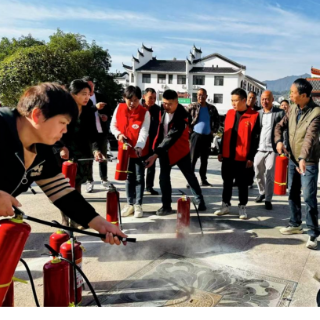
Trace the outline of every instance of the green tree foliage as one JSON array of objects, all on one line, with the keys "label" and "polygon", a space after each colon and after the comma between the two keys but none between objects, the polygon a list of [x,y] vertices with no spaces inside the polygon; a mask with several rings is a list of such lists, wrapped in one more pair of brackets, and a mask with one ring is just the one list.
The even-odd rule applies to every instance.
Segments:
[{"label": "green tree foliage", "polygon": [[115,83],[112,76],[108,74],[109,69],[111,65],[111,58],[108,52],[94,42],[90,44],[86,41],[85,37],[79,34],[65,33],[58,29],[56,33],[51,36],[48,43],[36,40],[31,35],[10,41],[9,39],[3,37],[0,43],[0,99],[4,105],[14,107],[17,103],[23,91],[29,86],[48,81],[50,82],[58,80],[68,85],[72,80],[88,76],[95,78],[97,82],[96,89],[108,97],[108,102],[109,107],[114,108],[118,100],[121,100],[122,90],[121,86]]}]

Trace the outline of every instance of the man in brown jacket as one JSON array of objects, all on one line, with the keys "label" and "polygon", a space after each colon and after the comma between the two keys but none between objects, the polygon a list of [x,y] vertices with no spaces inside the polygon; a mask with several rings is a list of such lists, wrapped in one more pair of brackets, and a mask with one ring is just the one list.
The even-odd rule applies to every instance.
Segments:
[{"label": "man in brown jacket", "polygon": [[211,186],[207,180],[206,174],[211,143],[213,139],[213,134],[217,133],[220,125],[219,116],[218,112],[215,106],[207,103],[207,91],[203,88],[197,91],[197,103],[190,104],[186,109],[191,116],[190,126],[191,130],[190,141],[190,152],[193,172],[195,170],[196,162],[200,156],[201,163],[199,172],[201,180],[201,186]]},{"label": "man in brown jacket", "polygon": [[[290,98],[296,105],[291,106],[290,110],[280,122],[275,126],[275,137],[276,149],[279,154],[286,153],[290,155],[288,174],[289,204],[291,214],[289,224],[287,227],[280,229],[281,234],[287,235],[304,233],[302,227],[301,200],[300,196],[302,187],[305,204],[306,216],[306,222],[308,229],[309,239],[307,243],[307,248],[312,249],[317,249],[317,238],[320,233],[318,222],[317,195],[318,168],[320,153],[319,132],[320,134],[320,107],[315,104],[311,97],[312,86],[307,80],[300,78],[292,84],[291,89]],[[283,132],[288,129],[288,152],[283,144]]]}]

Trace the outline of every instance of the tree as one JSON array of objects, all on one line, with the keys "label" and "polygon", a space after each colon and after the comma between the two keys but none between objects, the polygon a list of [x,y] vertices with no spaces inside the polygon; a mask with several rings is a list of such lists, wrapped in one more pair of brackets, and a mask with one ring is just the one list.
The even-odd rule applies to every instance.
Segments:
[{"label": "tree", "polygon": [[84,76],[91,76],[97,80],[97,89],[108,97],[108,103],[110,107],[114,108],[117,101],[121,100],[122,92],[122,87],[114,82],[113,77],[108,74],[109,69],[111,65],[111,58],[108,52],[94,42],[91,45],[87,43],[85,37],[79,34],[65,33],[58,29],[56,33],[50,36],[50,41],[47,43],[36,40],[30,35],[26,37],[22,37],[17,40],[13,39],[12,41],[6,38],[2,38],[0,45],[0,56],[4,57],[0,63],[0,99],[4,105],[14,107],[17,103],[23,91],[29,86],[44,82],[61,81],[64,83],[69,84],[72,80],[81,78]]}]

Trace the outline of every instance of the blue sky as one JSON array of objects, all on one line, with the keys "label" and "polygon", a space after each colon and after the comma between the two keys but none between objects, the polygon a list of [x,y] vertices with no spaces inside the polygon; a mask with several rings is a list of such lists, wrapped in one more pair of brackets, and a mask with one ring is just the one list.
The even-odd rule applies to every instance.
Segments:
[{"label": "blue sky", "polygon": [[142,43],[154,49],[154,55],[159,59],[185,59],[194,44],[202,49],[204,55],[218,53],[247,66],[247,74],[262,80],[271,80],[290,75],[299,75],[310,71],[311,66],[320,68],[320,3],[316,0],[291,1],[287,0],[272,1],[256,0],[225,0],[221,1],[209,0],[171,0],[153,1],[128,0],[116,1],[89,0],[40,1],[36,0],[26,1],[0,1],[0,37],[17,37],[31,33],[36,38],[47,41],[49,36],[59,28],[66,32],[79,33],[86,36],[88,41],[96,40],[97,43],[108,50],[112,58],[112,71],[118,70],[123,71],[121,62],[131,65],[132,54],[136,54]]}]

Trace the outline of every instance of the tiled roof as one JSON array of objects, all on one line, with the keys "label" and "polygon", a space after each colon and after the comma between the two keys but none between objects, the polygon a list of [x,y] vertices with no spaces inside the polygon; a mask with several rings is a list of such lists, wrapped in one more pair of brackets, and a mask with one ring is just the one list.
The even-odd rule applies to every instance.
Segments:
[{"label": "tiled roof", "polygon": [[196,48],[196,46],[194,44],[195,51],[199,53],[202,53],[201,49]]},{"label": "tiled roof", "polygon": [[203,67],[193,67],[190,71],[190,73],[235,73],[240,70],[238,68],[238,70],[231,68],[221,68]]},{"label": "tiled roof", "polygon": [[143,56],[144,57],[143,53],[140,52],[138,48],[138,51],[139,55]]},{"label": "tiled roof", "polygon": [[315,75],[320,75],[320,69],[312,68],[311,69],[311,73]]},{"label": "tiled roof", "polygon": [[248,78],[248,79],[253,81],[263,86],[266,86],[266,83],[264,83],[258,80],[247,75],[246,74],[246,78]]},{"label": "tiled roof", "polygon": [[143,49],[144,49],[150,52],[153,52],[152,48],[148,48],[143,45],[145,44],[142,44]]},{"label": "tiled roof", "polygon": [[152,59],[144,65],[135,70],[140,71],[155,71],[174,72],[186,72],[186,64],[185,60],[160,60]]},{"label": "tiled roof", "polygon": [[246,68],[246,66],[239,64],[238,63],[223,56],[217,53],[214,53],[199,59],[193,61],[194,64],[202,61],[205,60],[212,58],[217,57],[236,66],[245,70]]},{"label": "tiled roof", "polygon": [[131,57],[138,63],[139,63],[139,59],[138,59],[133,56]]}]

